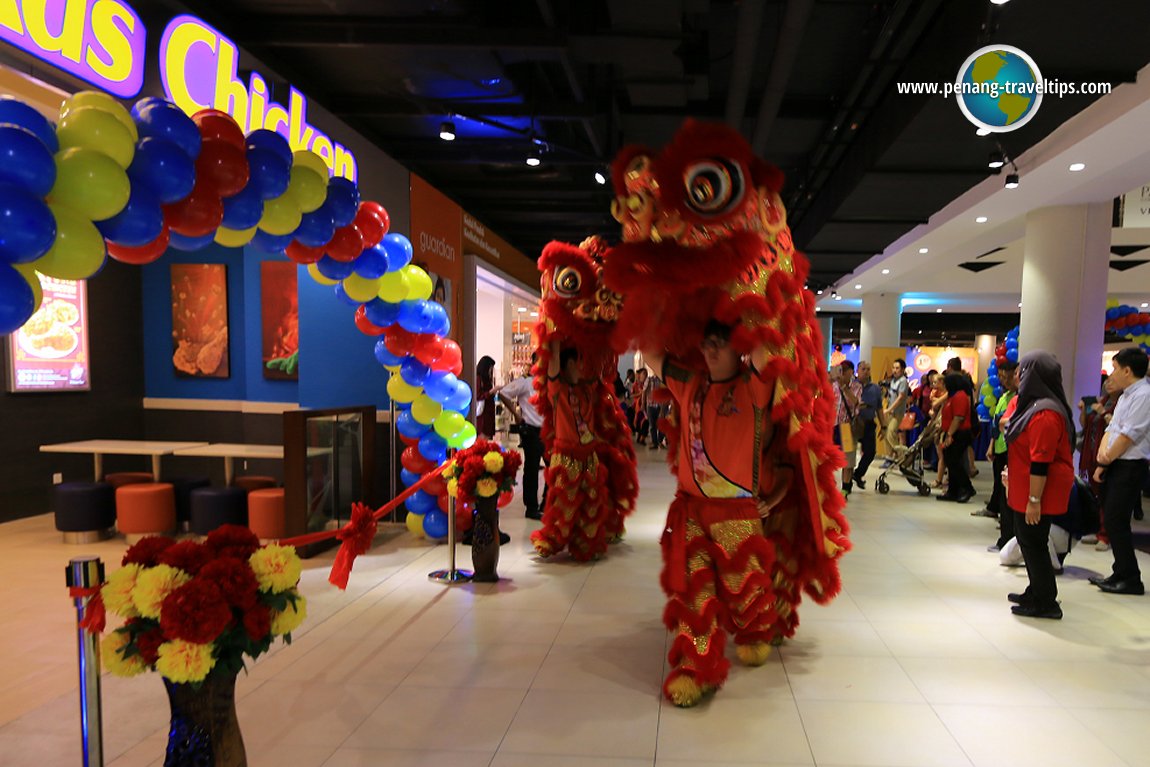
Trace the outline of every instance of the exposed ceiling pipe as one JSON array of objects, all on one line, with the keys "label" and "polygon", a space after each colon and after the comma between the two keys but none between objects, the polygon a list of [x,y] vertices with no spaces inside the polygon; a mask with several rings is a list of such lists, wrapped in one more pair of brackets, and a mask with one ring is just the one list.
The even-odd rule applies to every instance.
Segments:
[{"label": "exposed ceiling pipe", "polygon": [[814,0],[789,0],[786,6],[767,81],[760,104],[752,141],[752,151],[761,156],[765,152],[768,138],[778,114],[793,67],[798,55],[804,32],[815,4]]},{"label": "exposed ceiling pipe", "polygon": [[732,57],[732,68],[725,109],[725,122],[738,130],[742,131],[751,78],[762,28],[765,0],[743,0],[738,8],[735,47]]}]

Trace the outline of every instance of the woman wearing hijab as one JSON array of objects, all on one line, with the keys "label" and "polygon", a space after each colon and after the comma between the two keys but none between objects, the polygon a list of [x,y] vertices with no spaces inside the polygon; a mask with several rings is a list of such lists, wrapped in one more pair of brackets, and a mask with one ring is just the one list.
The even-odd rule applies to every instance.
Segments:
[{"label": "woman wearing hijab", "polygon": [[477,392],[475,398],[480,405],[477,409],[476,418],[476,427],[478,438],[488,440],[493,439],[495,432],[495,400],[496,390],[494,376],[495,360],[489,356],[484,355],[477,363],[476,376],[476,386]]},{"label": "woman wearing hijab", "polygon": [[1058,603],[1054,569],[1048,553],[1048,541],[1052,517],[1067,514],[1074,475],[1072,452],[1075,436],[1072,413],[1063,389],[1061,365],[1050,354],[1036,350],[1020,359],[1018,394],[1004,418],[1007,422],[1004,435],[1008,448],[1007,483],[1007,504],[1015,516],[1015,533],[1022,551],[1030,583],[1022,594],[1008,594],[1014,615],[1060,620],[1063,614]]},{"label": "woman wearing hijab", "polygon": [[975,493],[965,462],[967,448],[971,443],[971,399],[967,391],[967,380],[961,373],[950,372],[945,375],[944,382],[947,393],[947,399],[941,414],[941,432],[939,444],[942,449],[949,480],[947,492],[937,497],[938,501],[968,502]]}]

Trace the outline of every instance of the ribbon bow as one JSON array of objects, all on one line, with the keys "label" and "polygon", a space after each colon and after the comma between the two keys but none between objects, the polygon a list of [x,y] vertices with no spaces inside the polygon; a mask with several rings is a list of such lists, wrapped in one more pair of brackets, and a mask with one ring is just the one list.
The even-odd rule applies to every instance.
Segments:
[{"label": "ribbon bow", "polygon": [[357,502],[352,505],[350,521],[338,531],[336,536],[342,543],[333,563],[332,569],[329,575],[329,582],[341,589],[346,589],[353,563],[356,557],[367,552],[376,534],[378,523],[372,509],[365,504]]}]

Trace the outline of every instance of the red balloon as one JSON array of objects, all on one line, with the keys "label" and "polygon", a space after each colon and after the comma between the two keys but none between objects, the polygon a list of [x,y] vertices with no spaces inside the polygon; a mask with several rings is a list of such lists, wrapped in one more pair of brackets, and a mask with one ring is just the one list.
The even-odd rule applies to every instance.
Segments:
[{"label": "red balloon", "polygon": [[202,237],[215,231],[221,225],[224,213],[221,196],[198,182],[190,195],[177,203],[163,206],[165,221],[172,230],[187,237]]},{"label": "red balloon", "polygon": [[444,493],[437,496],[437,504],[440,510],[446,513],[450,511],[450,497],[445,493]]},{"label": "red balloon", "polygon": [[374,213],[361,204],[353,223],[359,230],[362,236],[364,249],[369,248],[378,244],[386,233],[386,227],[383,221]]},{"label": "red balloon", "polygon": [[410,472],[421,475],[436,467],[436,464],[423,457],[414,446],[409,446],[402,451],[401,458],[401,465]]},{"label": "red balloon", "polygon": [[150,243],[135,247],[128,247],[106,242],[108,255],[114,259],[121,262],[134,265],[141,265],[153,262],[161,257],[167,250],[170,240],[170,228],[165,224],[160,235]]},{"label": "red balloon", "polygon": [[400,434],[399,437],[400,441],[406,446],[413,446],[417,447],[419,442],[419,437],[410,437]]},{"label": "red balloon", "polygon": [[198,127],[205,142],[211,139],[220,139],[244,151],[246,142],[243,132],[234,118],[230,115],[220,110],[214,109],[204,109],[192,115],[192,120]]},{"label": "red balloon", "polygon": [[327,254],[336,261],[350,262],[356,259],[364,249],[364,240],[359,230],[354,223],[336,230],[332,238],[324,247]]},{"label": "red balloon", "polygon": [[1005,364],[1008,360],[1005,354],[998,356],[996,358],[997,365],[1001,367],[1004,363]]},{"label": "red balloon", "polygon": [[309,264],[318,262],[323,257],[324,252],[322,247],[314,248],[306,246],[295,240],[293,240],[287,247],[285,251],[286,256],[293,261],[299,264]]},{"label": "red balloon", "polygon": [[424,491],[431,495],[441,496],[446,497],[446,488],[447,484],[441,474],[428,481],[423,487]]},{"label": "red balloon", "polygon": [[[431,366],[434,370],[441,371],[447,370],[458,376],[462,370],[462,356],[460,348],[456,342],[450,339],[443,339],[443,353],[435,363]],[[399,353],[392,350],[395,354]]]},{"label": "red balloon", "polygon": [[364,335],[375,336],[383,334],[386,330],[373,324],[366,316],[364,305],[360,305],[356,310],[354,320],[357,327]]},{"label": "red balloon", "polygon": [[230,197],[242,191],[249,181],[250,171],[242,143],[239,147],[221,138],[205,138],[202,143],[201,150],[195,164],[197,187],[201,183],[221,197]]},{"label": "red balloon", "polygon": [[420,334],[417,338],[412,349],[412,353],[419,362],[430,367],[441,358],[444,352],[444,340],[437,335],[433,334]]},{"label": "red balloon", "polygon": [[366,210],[377,218],[382,225],[383,229],[381,236],[387,234],[390,224],[390,220],[389,215],[385,208],[379,203],[374,201],[368,200],[360,204],[359,212]]},{"label": "red balloon", "polygon": [[498,508],[502,508],[510,504],[514,496],[512,491],[508,490],[500,494],[497,503]]},{"label": "red balloon", "polygon": [[413,345],[417,336],[405,330],[397,324],[389,327],[384,332],[383,337],[386,348],[393,354],[400,357],[411,355]]}]

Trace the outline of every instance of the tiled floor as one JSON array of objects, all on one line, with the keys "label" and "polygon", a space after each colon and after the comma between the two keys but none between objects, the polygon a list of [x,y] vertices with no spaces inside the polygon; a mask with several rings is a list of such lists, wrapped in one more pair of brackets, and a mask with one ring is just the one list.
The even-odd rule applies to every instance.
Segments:
[{"label": "tiled floor", "polygon": [[[643,450],[641,472],[643,493],[627,539],[599,563],[540,562],[531,554],[525,533],[534,527],[514,504],[503,517],[514,542],[503,549],[499,585],[446,587],[427,581],[426,573],[445,565],[447,551],[390,530],[356,565],[347,593],[325,583],[332,554],[308,561],[302,587],[311,601],[309,619],[293,643],[262,659],[240,681],[238,711],[252,766],[628,767],[686,765],[984,766],[988,767],[1150,765],[1150,598],[1102,595],[1085,582],[1089,574],[1107,572],[1111,555],[1080,547],[1059,582],[1066,619],[1061,622],[1028,621],[1012,617],[1004,594],[1024,587],[1024,573],[1000,567],[984,547],[995,538],[991,520],[968,516],[971,508],[919,498],[899,479],[888,496],[856,491],[848,507],[856,549],[843,560],[844,593],[828,607],[805,604],[799,634],[759,670],[734,666],[727,687],[695,710],[678,710],[659,699],[667,639],[660,622],[658,534],[673,484],[657,458]],[[63,567],[69,557],[92,552],[117,565],[123,544],[63,547],[46,516],[0,527],[0,766],[79,765],[73,614],[63,586]],[[161,765],[168,707],[155,676],[124,680],[104,676],[106,758],[115,767]]]}]

